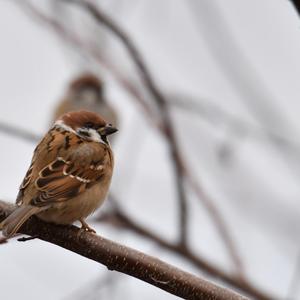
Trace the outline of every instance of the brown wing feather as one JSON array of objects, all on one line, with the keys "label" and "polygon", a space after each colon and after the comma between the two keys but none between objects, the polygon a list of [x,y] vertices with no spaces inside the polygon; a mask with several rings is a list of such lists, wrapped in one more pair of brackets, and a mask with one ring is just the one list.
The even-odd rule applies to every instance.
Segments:
[{"label": "brown wing feather", "polygon": [[37,146],[34,151],[30,166],[26,173],[24,178],[19,188],[19,192],[16,199],[16,203],[17,205],[21,205],[23,200],[25,190],[31,181],[33,176],[32,177],[33,173],[34,163],[36,159],[36,153],[37,153],[39,148],[42,143],[46,138],[45,136],[40,143]]},{"label": "brown wing feather", "polygon": [[38,206],[44,205],[53,202],[65,201],[78,195],[99,181],[103,175],[103,169],[100,164],[96,166],[92,164],[83,169],[83,167],[75,164],[60,157],[58,157],[55,161],[51,163],[42,170],[35,183],[39,193],[34,199],[33,197],[31,204]]}]

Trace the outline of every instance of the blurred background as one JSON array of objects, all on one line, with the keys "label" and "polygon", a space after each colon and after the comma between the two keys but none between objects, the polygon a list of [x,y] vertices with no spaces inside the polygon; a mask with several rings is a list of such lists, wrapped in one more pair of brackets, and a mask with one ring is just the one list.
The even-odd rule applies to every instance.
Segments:
[{"label": "blurred background", "polygon": [[[13,202],[31,159],[33,150],[38,140],[47,130],[66,99],[72,107],[91,105],[89,109],[111,110],[120,131],[112,142],[116,160],[111,195],[103,208],[90,217],[89,222],[100,235],[158,257],[181,268],[257,299],[300,299],[300,103],[299,99],[300,89],[300,20],[291,2],[287,0],[251,0],[245,1],[223,0],[151,0],[99,0],[88,6],[68,1],[13,1],[1,0],[0,5],[0,28],[1,44],[0,67],[0,103],[1,183],[0,198]],[[15,239],[0,246],[0,289],[2,299],[60,299],[176,299],[171,295],[126,275],[108,271],[104,266],[53,245],[37,240],[21,243]],[[82,94],[74,96],[70,83],[88,72],[100,80],[99,105],[88,101],[79,104]]]}]

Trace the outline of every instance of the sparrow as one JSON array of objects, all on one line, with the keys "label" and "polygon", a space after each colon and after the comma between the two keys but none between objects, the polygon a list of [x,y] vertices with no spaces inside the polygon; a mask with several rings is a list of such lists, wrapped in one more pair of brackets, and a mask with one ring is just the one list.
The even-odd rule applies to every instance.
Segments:
[{"label": "sparrow", "polygon": [[63,114],[70,111],[81,110],[81,109],[91,111],[99,114],[108,122],[117,126],[117,114],[115,110],[105,98],[104,84],[98,77],[91,73],[84,73],[77,77],[70,83],[68,88],[60,103],[58,105],[55,110],[53,120],[54,121]]},{"label": "sparrow", "polygon": [[107,137],[118,130],[96,113],[86,111],[77,111],[64,114],[59,118],[37,146],[34,152],[31,164],[20,187],[16,201],[17,209],[0,224],[4,236],[9,238],[15,235],[24,222],[33,215],[47,222],[58,224],[71,224],[76,221],[80,221],[83,229],[87,231],[96,232],[86,223],[85,218],[95,211],[103,202],[108,191],[113,171],[114,163],[113,153]]}]

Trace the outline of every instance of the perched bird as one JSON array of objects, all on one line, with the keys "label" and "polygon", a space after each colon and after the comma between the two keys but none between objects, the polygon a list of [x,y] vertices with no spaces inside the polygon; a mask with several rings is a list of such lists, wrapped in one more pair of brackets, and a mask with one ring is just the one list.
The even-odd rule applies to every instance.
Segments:
[{"label": "perched bird", "polygon": [[83,230],[95,232],[85,221],[86,217],[96,210],[103,202],[109,187],[113,171],[114,162],[113,155],[107,136],[114,133],[118,130],[94,112],[82,111],[77,111],[64,114],[57,120],[35,149],[31,164],[20,187],[16,202],[18,208],[2,222],[1,226],[4,236],[9,237],[13,236],[27,219],[33,215],[45,221],[60,224],[71,224],[77,220],[81,222]]},{"label": "perched bird", "polygon": [[84,73],[79,76],[73,80],[70,84],[68,89],[62,100],[57,107],[54,113],[53,121],[54,121],[63,114],[71,111],[82,110],[86,110],[94,112],[100,114],[107,122],[115,125],[116,126],[118,125],[117,118],[117,114],[114,109],[106,99],[104,89],[104,85],[98,77],[91,73]]}]

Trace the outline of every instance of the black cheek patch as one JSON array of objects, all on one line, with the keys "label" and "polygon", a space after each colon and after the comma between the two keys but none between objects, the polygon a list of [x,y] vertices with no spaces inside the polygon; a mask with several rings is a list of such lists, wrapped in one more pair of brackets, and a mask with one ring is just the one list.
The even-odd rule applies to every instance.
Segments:
[{"label": "black cheek patch", "polygon": [[86,137],[90,137],[90,134],[86,131],[79,131],[79,134]]},{"label": "black cheek patch", "polygon": [[70,136],[66,136],[65,138],[64,149],[66,150],[71,146],[70,143]]}]

